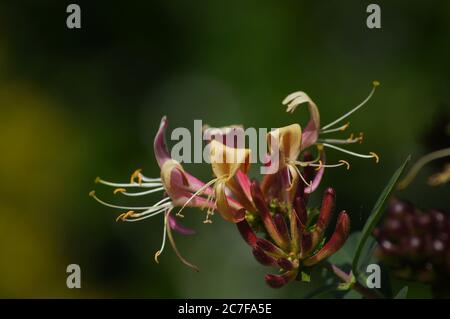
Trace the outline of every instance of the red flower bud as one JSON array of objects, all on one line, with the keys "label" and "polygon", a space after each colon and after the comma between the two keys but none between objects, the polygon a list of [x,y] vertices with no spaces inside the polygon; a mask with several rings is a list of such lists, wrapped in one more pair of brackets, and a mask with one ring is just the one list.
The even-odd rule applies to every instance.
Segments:
[{"label": "red flower bud", "polygon": [[287,271],[292,270],[294,268],[294,264],[289,260],[285,258],[279,258],[277,261],[278,266],[283,269]]},{"label": "red flower bud", "polygon": [[313,249],[312,240],[312,236],[310,232],[306,232],[306,230],[302,235],[301,245],[302,249],[302,253],[305,254]]},{"label": "red flower bud", "polygon": [[326,228],[330,220],[335,207],[336,195],[335,191],[331,188],[327,188],[324,193],[319,217],[316,226],[317,227],[323,230]]},{"label": "red flower bud", "polygon": [[266,201],[257,181],[253,181],[251,185],[251,191],[252,197],[256,207],[258,210],[265,227],[268,233],[277,245],[283,248],[287,247],[287,243],[283,237],[278,230],[272,218],[268,209]]},{"label": "red flower bud", "polygon": [[246,220],[245,219],[240,222],[236,223],[238,229],[240,233],[243,238],[249,245],[253,247],[256,245],[257,237]]},{"label": "red flower bud", "polygon": [[260,248],[256,246],[256,247],[253,248],[252,252],[256,260],[262,264],[262,265],[269,266],[273,266],[277,264],[277,260],[274,258],[268,255]]},{"label": "red flower bud", "polygon": [[350,220],[346,212],[342,211],[339,216],[337,222],[335,230],[330,239],[316,254],[308,258],[304,261],[304,265],[311,266],[317,263],[330,256],[340,249],[344,244],[349,234],[350,230]]},{"label": "red flower bud", "polygon": [[286,272],[280,275],[268,274],[265,276],[265,280],[267,284],[273,288],[280,288],[285,285],[296,277],[297,273],[297,269],[295,269]]},{"label": "red flower bud", "polygon": [[266,239],[258,238],[256,242],[256,246],[260,247],[260,248],[269,253],[274,254],[280,257],[284,257],[286,256],[286,252],[285,254],[284,251],[279,248]]},{"label": "red flower bud", "polygon": [[306,207],[305,202],[302,197],[297,197],[294,201],[294,207],[296,214],[300,221],[303,225],[306,225],[307,221],[307,211]]},{"label": "red flower bud", "polygon": [[324,193],[320,213],[314,230],[312,233],[312,244],[314,248],[320,241],[328,225],[335,207],[335,203],[336,197],[335,191],[331,188],[327,188]]},{"label": "red flower bud", "polygon": [[278,213],[276,215],[275,213],[274,220],[275,224],[278,231],[283,238],[284,241],[288,241],[290,240],[289,237],[288,228],[286,223],[282,215],[283,214]]}]

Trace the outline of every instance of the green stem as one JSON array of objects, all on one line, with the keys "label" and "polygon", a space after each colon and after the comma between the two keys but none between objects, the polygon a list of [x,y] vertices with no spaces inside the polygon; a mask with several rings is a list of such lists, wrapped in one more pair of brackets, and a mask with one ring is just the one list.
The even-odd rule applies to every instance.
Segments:
[{"label": "green stem", "polygon": [[[367,299],[376,299],[385,298],[376,290],[367,288],[362,285],[357,281],[351,285],[351,288]],[[349,283],[348,284],[352,283],[353,277],[354,279],[353,275],[347,273],[335,265],[327,262],[325,265],[329,270],[341,280],[345,283]]]},{"label": "green stem", "polygon": [[411,182],[418,173],[422,168],[424,166],[428,163],[434,160],[441,158],[450,156],[450,148],[446,148],[427,154],[419,159],[413,166],[410,170],[407,175],[403,180],[399,182],[397,188],[400,190],[405,189]]}]

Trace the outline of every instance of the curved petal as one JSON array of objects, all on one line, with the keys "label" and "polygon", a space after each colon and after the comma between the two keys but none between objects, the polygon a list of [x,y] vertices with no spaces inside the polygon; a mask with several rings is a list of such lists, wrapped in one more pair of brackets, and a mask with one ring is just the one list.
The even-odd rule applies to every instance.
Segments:
[{"label": "curved petal", "polygon": [[216,128],[208,127],[204,128],[203,139],[209,141],[215,140],[229,147],[234,148],[245,148],[245,133],[243,128],[239,125],[232,125],[228,127]]},{"label": "curved petal", "polygon": [[303,132],[302,137],[303,142],[301,146],[301,150],[304,150],[313,145],[316,143],[319,136],[319,129],[314,122],[310,120],[306,126]]},{"label": "curved petal", "polygon": [[162,167],[165,162],[166,161],[170,159],[171,159],[165,140],[165,130],[167,129],[168,125],[168,121],[166,116],[164,116],[161,120],[160,126],[155,137],[154,142],[154,153],[159,166]]},{"label": "curved petal", "polygon": [[226,195],[225,190],[226,184],[222,181],[218,181],[215,186],[215,196],[217,204],[217,209],[221,215],[224,219],[230,222],[235,223],[242,221],[245,217],[245,210],[235,208],[231,206]]},{"label": "curved petal", "polygon": [[301,148],[303,150],[314,144],[317,140],[319,134],[320,124],[320,116],[318,108],[316,104],[312,100],[305,92],[301,91],[297,91],[288,95],[283,101],[282,104],[287,106],[287,112],[293,113],[298,106],[307,102],[310,115],[310,120],[306,126],[302,137],[303,141]]},{"label": "curved petal", "polygon": [[[305,187],[304,191],[306,194],[310,194],[314,192],[318,188],[323,177],[325,171],[325,167],[323,166],[321,166],[315,175],[310,186],[309,187]],[[320,159],[324,164],[326,161],[325,151],[322,148],[320,151],[319,149],[320,155]]]},{"label": "curved petal", "polygon": [[182,225],[178,222],[176,217],[171,214],[169,214],[168,217],[168,221],[171,228],[172,229],[183,235],[191,235],[195,234],[195,231]]},{"label": "curved petal", "polygon": [[224,178],[231,179],[236,174],[237,170],[241,169],[244,173],[248,172],[250,165],[250,155],[251,151],[248,149],[231,148],[213,139],[210,143],[210,158],[213,172],[216,177],[220,178]]},{"label": "curved petal", "polygon": [[279,152],[281,156],[279,158],[289,161],[295,161],[299,155],[302,142],[302,131],[300,125],[296,124],[291,125],[287,126],[276,129],[272,131],[267,134],[267,140],[270,153]]}]

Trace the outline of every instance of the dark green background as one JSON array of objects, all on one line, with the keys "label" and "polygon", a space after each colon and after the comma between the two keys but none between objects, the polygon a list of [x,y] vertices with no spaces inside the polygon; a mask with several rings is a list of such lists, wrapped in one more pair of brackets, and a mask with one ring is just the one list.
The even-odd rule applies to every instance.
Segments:
[{"label": "dark green background", "polygon": [[[87,196],[94,186],[102,197],[116,202],[120,199],[92,182],[96,176],[125,181],[134,169],[142,167],[147,175],[159,175],[150,145],[162,115],[168,115],[171,127],[192,127],[195,118],[217,127],[232,124],[270,128],[298,122],[303,125],[309,116],[303,108],[292,115],[286,114],[280,102],[289,92],[305,90],[320,107],[323,125],[328,123],[361,101],[369,92],[372,80],[379,80],[382,85],[368,105],[350,118],[352,132],[365,131],[365,143],[351,148],[361,152],[376,151],[381,157],[381,164],[328,152],[329,161],[347,158],[353,163],[350,171],[339,169],[327,171],[322,187],[331,185],[337,190],[338,208],[350,211],[354,229],[360,228],[389,177],[409,153],[415,158],[449,142],[444,131],[429,135],[448,116],[450,107],[450,1],[375,1],[382,6],[382,30],[371,30],[366,27],[366,1],[77,1],[82,10],[82,30],[70,30],[65,27],[67,1],[6,1],[2,0],[0,8],[0,297],[301,297],[321,282],[314,280],[312,284],[292,284],[280,290],[269,289],[263,281],[263,274],[274,270],[258,265],[233,226],[216,217],[212,225],[203,225],[204,215],[193,210],[186,213],[185,223],[198,229],[195,237],[177,237],[180,251],[202,269],[196,274],[181,264],[169,247],[161,257],[159,266],[153,262],[153,254],[159,247],[162,235],[162,217],[132,224],[115,223],[118,212],[99,205]],[[412,199],[420,206],[448,208],[448,188],[430,189],[425,183],[425,177],[439,169],[430,165],[402,196]],[[66,265],[78,263],[82,270],[82,290],[66,289]],[[207,181],[211,176],[210,167],[189,164],[188,169]]]}]

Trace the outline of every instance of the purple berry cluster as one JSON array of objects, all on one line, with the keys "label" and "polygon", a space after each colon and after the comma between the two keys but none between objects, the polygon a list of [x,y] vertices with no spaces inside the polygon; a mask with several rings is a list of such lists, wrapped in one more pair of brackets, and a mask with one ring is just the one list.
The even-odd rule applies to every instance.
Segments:
[{"label": "purple berry cluster", "polygon": [[444,282],[450,282],[450,217],[443,211],[432,209],[423,212],[409,202],[396,199],[392,199],[389,204],[386,218],[379,228],[375,229],[374,234],[379,244],[376,254],[391,270],[395,276],[409,280],[418,281],[435,285]]}]

